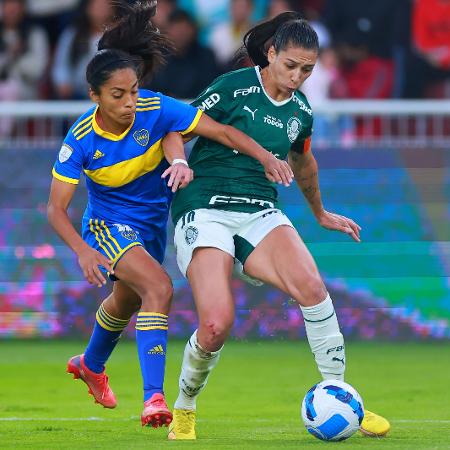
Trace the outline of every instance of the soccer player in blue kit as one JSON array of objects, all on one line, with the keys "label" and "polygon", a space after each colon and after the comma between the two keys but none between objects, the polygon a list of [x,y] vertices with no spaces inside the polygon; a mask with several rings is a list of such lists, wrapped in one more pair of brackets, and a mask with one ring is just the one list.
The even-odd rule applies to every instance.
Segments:
[{"label": "soccer player in blue kit", "polygon": [[[156,1],[119,4],[122,18],[104,33],[98,44],[98,51],[88,65],[86,73],[91,98],[97,105],[81,116],[73,125],[65,138],[52,172],[53,176],[48,206],[48,220],[57,233],[76,254],[84,275],[89,282],[100,287],[106,283],[102,270],[114,281],[112,293],[105,299],[97,311],[94,329],[85,352],[69,359],[67,371],[84,381],[97,402],[108,408],[114,408],[117,403],[105,373],[105,364],[132,315],[137,311],[136,338],[144,391],[144,409],[141,416],[142,425],[161,426],[171,423],[172,415],[166,404],[163,390],[169,309],[173,291],[170,278],[162,267],[166,242],[166,225],[172,192],[188,184],[193,177],[184,156],[184,150],[163,148],[163,138],[168,132],[195,133],[223,144],[255,158],[263,165],[267,178],[288,185],[292,180],[292,172],[287,163],[279,160],[246,135],[232,127],[217,123],[198,109],[161,94],[138,88],[139,81],[149,77],[164,60],[164,54],[172,46],[149,21],[156,11]],[[88,202],[82,221],[82,237],[76,232],[67,212],[82,172],[85,176],[88,193]]]}]

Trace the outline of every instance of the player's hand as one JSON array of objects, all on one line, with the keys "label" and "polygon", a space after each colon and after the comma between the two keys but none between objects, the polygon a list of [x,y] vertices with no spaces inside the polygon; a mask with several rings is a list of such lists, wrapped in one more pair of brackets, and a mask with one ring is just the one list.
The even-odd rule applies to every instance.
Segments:
[{"label": "player's hand", "polygon": [[100,287],[106,284],[106,280],[99,268],[101,264],[109,273],[113,274],[114,272],[112,265],[113,261],[109,260],[99,252],[88,246],[87,246],[78,252],[78,262],[82,270],[85,277],[90,284]]},{"label": "player's hand", "polygon": [[353,238],[357,242],[361,241],[360,237],[360,233],[361,227],[351,219],[344,216],[333,213],[324,210],[316,217],[320,225],[325,228],[331,230],[339,231],[343,233],[347,234]]},{"label": "player's hand", "polygon": [[288,187],[292,182],[294,177],[293,171],[287,162],[283,160],[280,160],[275,156],[272,153],[268,152],[266,159],[262,162],[265,172],[266,177],[271,181],[279,184],[283,184]]},{"label": "player's hand", "polygon": [[172,188],[172,192],[176,192],[179,187],[181,189],[185,187],[193,180],[194,174],[193,170],[189,168],[189,167],[182,163],[176,163],[165,170],[161,177],[165,178],[170,175],[167,185]]}]

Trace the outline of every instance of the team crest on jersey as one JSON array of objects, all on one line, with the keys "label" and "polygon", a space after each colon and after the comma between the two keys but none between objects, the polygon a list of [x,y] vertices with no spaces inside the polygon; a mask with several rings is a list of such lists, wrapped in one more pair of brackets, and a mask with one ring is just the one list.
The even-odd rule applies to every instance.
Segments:
[{"label": "team crest on jersey", "polygon": [[302,127],[302,125],[298,117],[292,117],[288,120],[287,127],[287,131],[288,137],[291,143],[295,142],[299,135],[301,131]]},{"label": "team crest on jersey", "polygon": [[148,130],[144,129],[140,129],[142,130],[136,131],[133,134],[133,136],[136,142],[140,145],[146,147],[149,142],[149,134]]},{"label": "team crest on jersey", "polygon": [[128,225],[121,224],[115,223],[116,224],[112,224],[117,228],[119,232],[124,238],[128,240],[133,241],[137,239],[137,232],[134,230]]},{"label": "team crest on jersey", "polygon": [[185,240],[188,245],[189,245],[193,244],[196,240],[198,236],[198,230],[197,228],[193,226],[189,226],[185,231]]},{"label": "team crest on jersey", "polygon": [[73,152],[73,149],[67,144],[63,144],[60,150],[58,157],[60,163],[63,163],[69,159]]}]

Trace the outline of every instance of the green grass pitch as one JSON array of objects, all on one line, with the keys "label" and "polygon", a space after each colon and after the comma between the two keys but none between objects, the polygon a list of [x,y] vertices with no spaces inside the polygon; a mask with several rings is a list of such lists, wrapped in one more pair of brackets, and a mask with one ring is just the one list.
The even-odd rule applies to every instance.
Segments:
[{"label": "green grass pitch", "polygon": [[[385,415],[391,421],[392,429],[388,437],[383,439],[368,438],[358,434],[341,443],[324,443],[310,436],[304,429],[299,413],[301,400],[307,389],[320,379],[306,342],[231,342],[226,345],[220,362],[198,402],[198,440],[194,442],[166,442],[166,429],[141,428],[139,420],[141,409],[141,381],[134,342],[121,342],[112,357],[108,367],[111,384],[118,398],[118,407],[114,410],[107,410],[95,404],[81,381],[74,381],[65,371],[65,363],[69,357],[83,350],[85,342],[30,341],[0,341],[0,448],[61,449],[234,449],[298,449],[339,447],[349,449],[450,449],[450,346],[446,343],[415,344],[411,343],[347,343],[347,380],[359,390],[367,408]],[[166,394],[171,406],[175,398],[178,374],[184,342],[171,342],[169,346],[166,382]]]}]

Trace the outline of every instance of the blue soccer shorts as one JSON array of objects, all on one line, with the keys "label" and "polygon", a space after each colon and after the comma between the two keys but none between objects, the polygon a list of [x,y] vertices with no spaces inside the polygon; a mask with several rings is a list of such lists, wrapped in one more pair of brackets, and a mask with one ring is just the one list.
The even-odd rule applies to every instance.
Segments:
[{"label": "blue soccer shorts", "polygon": [[[138,230],[133,229],[130,225],[109,222],[101,219],[91,218],[83,218],[82,231],[82,237],[87,244],[101,253],[107,258],[113,262],[113,268],[128,250],[133,247],[138,245],[143,246],[148,253],[157,261],[161,264],[163,263],[166,244],[166,232],[165,227],[155,234],[155,238],[150,240],[143,240]],[[117,280],[113,275],[108,275],[112,281]],[[107,273],[107,270],[103,266],[99,266],[101,270]]]}]

